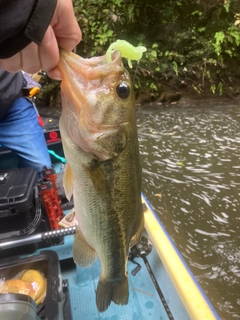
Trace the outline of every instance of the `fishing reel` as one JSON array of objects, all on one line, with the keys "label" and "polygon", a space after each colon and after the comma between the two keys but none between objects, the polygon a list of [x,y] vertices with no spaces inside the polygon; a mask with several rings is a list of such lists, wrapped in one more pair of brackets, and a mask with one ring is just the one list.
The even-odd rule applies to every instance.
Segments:
[{"label": "fishing reel", "polygon": [[139,263],[134,260],[139,257],[140,257],[144,259],[152,250],[152,244],[149,239],[145,236],[142,236],[139,242],[130,249],[130,252],[128,256],[128,260],[137,265],[131,272],[131,273],[134,277],[141,268],[141,266]]}]

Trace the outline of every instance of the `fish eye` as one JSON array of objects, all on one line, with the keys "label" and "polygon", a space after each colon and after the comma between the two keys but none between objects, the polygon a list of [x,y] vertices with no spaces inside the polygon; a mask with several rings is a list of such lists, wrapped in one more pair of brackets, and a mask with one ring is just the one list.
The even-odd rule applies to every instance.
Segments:
[{"label": "fish eye", "polygon": [[121,99],[125,99],[129,96],[130,92],[130,89],[127,83],[123,82],[122,82],[116,87],[116,91],[118,95]]}]

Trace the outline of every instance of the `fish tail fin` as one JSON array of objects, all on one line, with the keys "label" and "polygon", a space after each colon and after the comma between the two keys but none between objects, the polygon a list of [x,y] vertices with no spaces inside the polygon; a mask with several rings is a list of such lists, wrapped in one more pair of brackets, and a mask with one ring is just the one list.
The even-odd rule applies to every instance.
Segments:
[{"label": "fish tail fin", "polygon": [[128,280],[127,276],[122,280],[116,283],[105,280],[100,276],[100,278],[98,284],[96,296],[96,302],[99,312],[103,312],[107,310],[112,300],[115,304],[123,305],[125,305],[128,303],[129,291],[128,284]]},{"label": "fish tail fin", "polygon": [[115,286],[114,284],[113,291],[112,300],[115,304],[122,305],[126,305],[128,302],[129,292],[128,279],[126,275],[123,280],[119,281]]},{"label": "fish tail fin", "polygon": [[96,259],[96,253],[94,249],[87,243],[82,233],[78,228],[76,232],[74,240],[73,249],[73,258],[75,263],[79,266],[85,268],[91,266]]}]

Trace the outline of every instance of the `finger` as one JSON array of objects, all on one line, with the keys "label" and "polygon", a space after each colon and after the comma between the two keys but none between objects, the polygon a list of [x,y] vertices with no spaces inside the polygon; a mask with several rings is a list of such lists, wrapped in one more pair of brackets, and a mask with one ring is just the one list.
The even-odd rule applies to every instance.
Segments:
[{"label": "finger", "polygon": [[82,36],[81,31],[75,17],[72,4],[72,0],[59,0],[51,24],[58,42],[58,46],[63,49],[67,52],[70,53],[76,46],[81,40]]},{"label": "finger", "polygon": [[51,26],[49,26],[46,32],[41,45],[38,49],[39,57],[41,63],[42,69],[46,72],[48,72],[57,67],[59,60],[59,51],[58,44]]},{"label": "finger", "polygon": [[22,70],[29,73],[35,73],[42,69],[41,63],[38,52],[38,46],[34,43],[33,42],[31,43],[21,51],[21,62]]},{"label": "finger", "polygon": [[9,72],[17,72],[21,70],[21,57],[20,53],[18,53],[16,54],[10,58],[6,59],[1,59],[0,62],[0,68]]},{"label": "finger", "polygon": [[47,73],[50,78],[54,80],[62,80],[63,78],[63,76],[59,68],[58,67],[53,69]]}]

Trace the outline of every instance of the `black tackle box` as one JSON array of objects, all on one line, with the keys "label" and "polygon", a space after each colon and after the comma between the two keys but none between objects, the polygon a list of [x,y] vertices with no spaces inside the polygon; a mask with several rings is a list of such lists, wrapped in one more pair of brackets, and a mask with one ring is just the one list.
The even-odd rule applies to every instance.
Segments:
[{"label": "black tackle box", "polygon": [[[38,195],[37,184],[39,178],[37,173],[31,166],[26,168],[14,169],[6,171],[0,171],[0,243],[27,237],[27,236],[48,231],[51,230],[48,218]],[[0,258],[4,258],[10,256],[14,256],[27,253],[32,253],[39,248],[48,247],[52,245],[61,243],[63,239],[56,239],[52,240],[48,239],[41,242],[0,250]]]},{"label": "black tackle box", "polygon": [[[22,169],[17,169],[0,172],[0,239],[7,238],[11,236],[16,236],[26,234],[30,231],[29,227],[33,222],[37,223],[36,215],[40,215],[40,209],[38,206],[38,201],[36,191],[36,186],[38,179],[38,173],[32,168],[20,168]],[[40,216],[37,220],[39,220]]]},{"label": "black tackle box", "polygon": [[[47,287],[46,296],[43,302],[38,305],[36,311],[39,318],[43,320],[72,320],[68,288],[68,280],[62,280],[62,278],[59,261],[57,253],[51,250],[40,251],[40,254],[24,258],[17,257],[8,259],[0,259],[0,279],[10,280],[15,277],[18,273],[28,269],[39,271],[45,278],[47,282]],[[3,306],[11,312],[12,306],[14,306],[14,299],[11,300],[6,298],[8,294],[0,294],[0,307]],[[6,300],[8,299],[9,309],[7,305]]]}]

